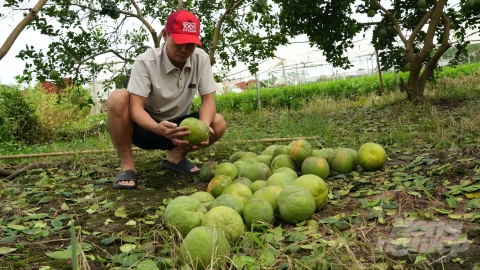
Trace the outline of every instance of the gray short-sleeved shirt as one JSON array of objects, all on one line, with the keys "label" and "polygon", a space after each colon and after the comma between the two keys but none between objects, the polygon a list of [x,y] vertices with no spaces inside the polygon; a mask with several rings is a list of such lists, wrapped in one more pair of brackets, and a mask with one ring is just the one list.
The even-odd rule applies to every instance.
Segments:
[{"label": "gray short-sleeved shirt", "polygon": [[159,122],[163,120],[174,120],[189,113],[192,100],[197,92],[201,95],[205,95],[216,91],[217,86],[215,81],[210,63],[208,54],[200,48],[196,48],[195,51],[186,62],[182,70],[179,69],[170,62],[165,49],[165,42],[159,48],[151,49],[137,57],[132,67],[131,75],[128,84],[127,90],[131,93],[147,98],[145,105],[145,109],[155,120]]}]

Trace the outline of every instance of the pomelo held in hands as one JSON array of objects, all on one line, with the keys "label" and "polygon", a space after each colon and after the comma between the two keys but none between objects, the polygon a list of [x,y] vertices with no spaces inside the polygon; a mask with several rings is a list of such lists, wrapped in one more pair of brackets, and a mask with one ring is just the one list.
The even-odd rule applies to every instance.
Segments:
[{"label": "pomelo held in hands", "polygon": [[357,159],[358,163],[364,170],[369,171],[374,171],[379,169],[383,167],[386,161],[386,152],[384,148],[379,144],[371,142],[367,142],[362,145],[359,149]]},{"label": "pomelo held in hands", "polygon": [[196,118],[191,117],[183,120],[179,125],[180,126],[186,126],[188,127],[191,134],[181,137],[180,138],[180,139],[189,141],[188,147],[189,146],[193,146],[200,145],[201,143],[209,138],[210,134],[209,126],[208,126],[202,121]]}]

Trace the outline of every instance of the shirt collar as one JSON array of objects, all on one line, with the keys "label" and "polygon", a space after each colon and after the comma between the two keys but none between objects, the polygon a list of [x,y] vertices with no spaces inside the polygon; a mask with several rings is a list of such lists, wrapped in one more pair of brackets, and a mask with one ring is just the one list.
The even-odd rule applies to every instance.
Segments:
[{"label": "shirt collar", "polygon": [[[167,73],[171,72],[173,70],[177,69],[177,67],[173,65],[168,57],[166,50],[166,42],[164,42],[162,46],[162,53],[164,57],[162,57],[163,59],[163,64]],[[184,66],[184,68],[186,67],[191,68],[191,60],[192,56],[190,56],[187,60]]]}]

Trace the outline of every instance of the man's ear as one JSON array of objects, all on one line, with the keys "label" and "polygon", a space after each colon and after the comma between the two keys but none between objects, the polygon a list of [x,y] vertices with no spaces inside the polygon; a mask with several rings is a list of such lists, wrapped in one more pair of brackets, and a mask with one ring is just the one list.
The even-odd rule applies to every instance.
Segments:
[{"label": "man's ear", "polygon": [[168,33],[164,27],[161,32],[162,38],[163,36],[164,41],[166,41],[168,36]]}]

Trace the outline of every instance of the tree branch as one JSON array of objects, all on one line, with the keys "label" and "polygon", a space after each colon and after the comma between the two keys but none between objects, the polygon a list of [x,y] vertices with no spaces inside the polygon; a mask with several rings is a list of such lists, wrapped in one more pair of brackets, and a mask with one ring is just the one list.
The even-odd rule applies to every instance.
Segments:
[{"label": "tree branch", "polygon": [[[153,39],[155,49],[156,47],[157,49],[160,45],[160,38],[159,38],[157,33],[155,30],[148,22],[143,16],[141,10],[135,1],[136,0],[130,0],[136,11],[136,15],[135,13],[127,12],[129,11],[120,10],[120,13],[125,15],[128,16],[136,18],[142,22],[149,31],[150,32]],[[79,4],[73,4],[72,2],[72,5],[80,7],[84,9],[88,9],[92,11],[98,12],[100,11],[87,6]]]},{"label": "tree branch", "polygon": [[220,33],[222,25],[225,20],[226,16],[231,16],[231,15],[237,7],[241,5],[244,1],[245,0],[239,0],[237,1],[231,1],[226,8],[226,9],[225,13],[221,16],[220,17],[216,25],[214,33],[210,47],[209,53],[210,63],[212,66],[215,64],[215,60],[214,55],[217,48],[219,37],[220,39]]},{"label": "tree branch", "polygon": [[20,21],[7,38],[4,43],[0,49],[0,61],[6,55],[12,46],[15,41],[28,24],[30,24],[34,19],[38,18],[38,13],[43,7],[47,2],[49,0],[39,0],[37,3],[24,18]]},{"label": "tree branch", "polygon": [[[417,56],[421,63],[427,57],[435,46],[433,41],[435,37],[435,33],[441,19],[444,14],[443,9],[445,5],[447,0],[439,0],[436,4],[431,17],[430,18],[429,24],[423,48]],[[447,17],[446,23],[448,23],[448,27],[447,38],[449,33],[450,27],[450,21]],[[445,38],[445,34],[444,36],[443,38]],[[448,43],[448,38],[447,41]]]},{"label": "tree branch", "polygon": [[399,36],[403,43],[406,44],[407,42],[406,38],[405,37],[401,31],[401,28],[398,22],[392,14],[386,9],[381,5],[379,4],[377,0],[372,0],[372,1],[377,7],[383,11],[394,25]]},{"label": "tree branch", "polygon": [[434,9],[435,8],[433,8],[429,10],[422,19],[412,32],[409,38],[409,41],[413,42],[418,34],[426,23],[429,20],[433,13]]},{"label": "tree branch", "polygon": [[149,24],[143,16],[141,11],[135,0],[131,0],[131,2],[133,5],[137,13],[138,14],[133,16],[135,17],[141,21],[147,28],[150,32],[154,42],[154,47],[157,48],[160,46],[160,39],[157,33],[153,27]]},{"label": "tree branch", "polygon": [[426,79],[430,78],[433,74],[434,69],[438,62],[441,56],[450,48],[452,44],[449,41],[451,22],[451,21],[448,17],[443,11],[441,17],[445,25],[444,31],[442,39],[441,44],[435,53],[425,67],[424,71],[420,77],[422,79]]}]

